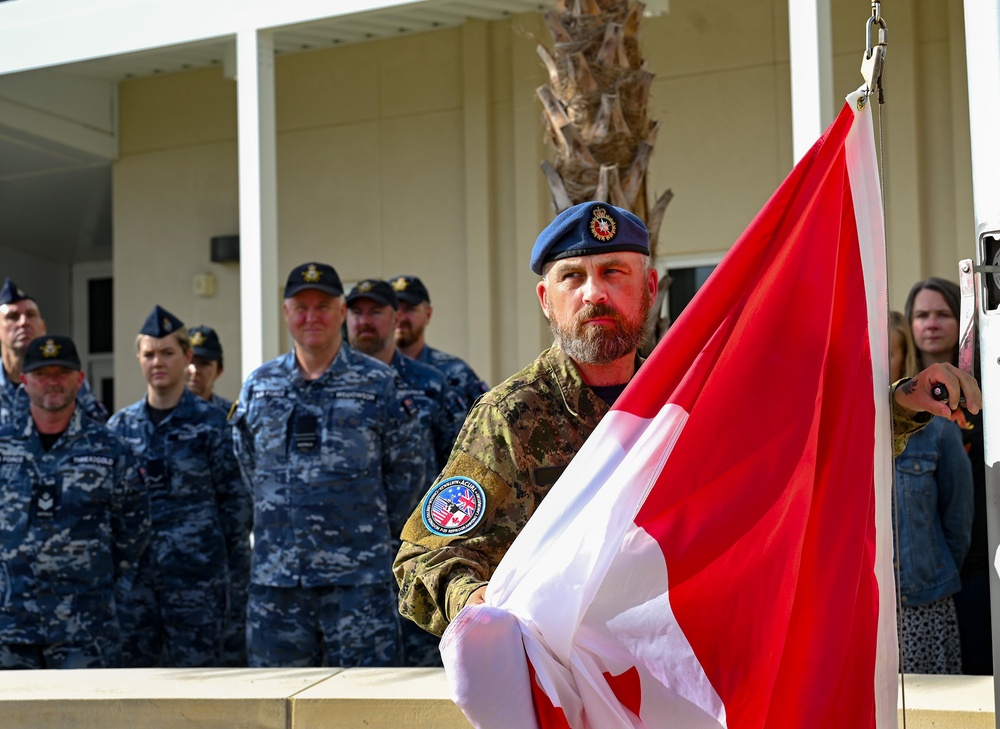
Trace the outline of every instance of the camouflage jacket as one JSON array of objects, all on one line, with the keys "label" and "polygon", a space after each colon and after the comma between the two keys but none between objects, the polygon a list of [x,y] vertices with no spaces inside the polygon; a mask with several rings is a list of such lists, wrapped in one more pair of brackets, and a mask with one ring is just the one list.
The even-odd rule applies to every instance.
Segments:
[{"label": "camouflage jacket", "polygon": [[465,361],[453,355],[435,349],[425,344],[415,359],[436,369],[444,374],[449,384],[458,395],[459,401],[455,406],[462,408],[457,417],[462,420],[479,397],[488,391],[489,387],[474,371]]},{"label": "camouflage jacket", "polygon": [[90,642],[101,639],[117,640],[118,624],[112,595],[116,581],[134,577],[133,570],[150,536],[149,497],[128,446],[104,426],[75,411],[66,430],[47,453],[44,449],[28,409],[0,430],[0,643],[23,643]]},{"label": "camouflage jacket", "polygon": [[228,416],[233,406],[233,402],[213,392],[212,397],[207,401],[211,404],[219,408],[222,412]]},{"label": "camouflage jacket", "polygon": [[[439,636],[477,588],[487,583],[509,547],[561,473],[609,409],[582,380],[574,364],[557,345],[542,353],[532,364],[482,397],[472,410],[458,438],[453,455],[434,486],[404,526],[403,543],[394,564],[394,573],[400,585],[399,606],[401,614]],[[485,502],[478,520],[470,518],[468,531],[446,536],[430,529],[435,492],[453,477],[480,485]],[[902,450],[907,438],[926,424],[921,416],[910,420],[893,400],[894,451]]]},{"label": "camouflage jacket", "polygon": [[473,591],[488,581],[512,542],[556,480],[610,408],[583,381],[575,365],[557,345],[543,352],[533,363],[479,399],[463,426],[450,459],[437,482],[461,476],[480,485],[485,502],[478,522],[468,531],[456,536],[442,536],[429,530],[423,511],[434,500],[425,498],[408,520],[402,533],[403,543],[393,567],[400,589],[400,613],[439,636]]},{"label": "camouflage jacket", "polygon": [[394,525],[401,526],[414,493],[426,486],[427,454],[422,452],[416,403],[401,394],[398,376],[391,368],[343,343],[326,372],[313,381],[302,378],[293,351],[263,365],[246,379],[232,419],[237,457],[246,480],[252,487],[254,499],[254,542],[251,583],[277,587],[376,584],[390,579]]},{"label": "camouflage jacket", "polygon": [[[8,380],[5,370],[0,365],[0,426],[14,419],[16,411],[23,409],[26,413],[30,406],[27,394],[19,384]],[[108,419],[108,412],[104,405],[95,395],[88,382],[84,380],[77,393],[77,408],[87,416],[101,423],[105,423]]]},{"label": "camouflage jacket", "polygon": [[224,413],[206,401],[185,390],[176,408],[156,426],[150,419],[145,398],[115,413],[107,426],[120,434],[132,448],[150,492],[153,528],[150,548],[167,586],[172,589],[191,587],[192,581],[227,577],[229,572],[238,575],[248,570],[251,497],[241,478],[233,451],[232,434]]},{"label": "camouflage jacket", "polygon": [[[465,408],[457,393],[448,383],[445,376],[439,370],[404,356],[396,349],[390,364],[403,382],[403,395],[412,397],[417,406],[422,429],[429,441],[424,452],[433,454],[429,459],[428,480],[432,479],[445,465],[464,420]],[[407,516],[429,483],[424,483],[415,495],[411,508],[406,510]]]}]

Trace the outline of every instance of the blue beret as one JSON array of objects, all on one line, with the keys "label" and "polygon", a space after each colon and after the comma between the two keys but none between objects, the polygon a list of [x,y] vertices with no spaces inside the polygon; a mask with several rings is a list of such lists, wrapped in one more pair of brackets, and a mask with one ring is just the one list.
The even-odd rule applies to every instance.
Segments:
[{"label": "blue beret", "polygon": [[535,273],[541,276],[543,267],[547,262],[573,257],[623,251],[632,251],[649,255],[649,234],[643,221],[630,212],[603,202],[585,202],[562,211],[539,235],[531,252],[530,268]]},{"label": "blue beret", "polygon": [[184,327],[183,323],[171,313],[157,304],[151,312],[145,321],[139,333],[143,335],[147,335],[156,338],[162,338]]},{"label": "blue beret", "polygon": [[28,294],[15,284],[10,277],[7,277],[0,292],[0,305],[4,305],[31,298]]},{"label": "blue beret", "polygon": [[214,361],[221,361],[223,357],[222,347],[219,339],[214,329],[207,326],[202,325],[191,327],[189,331],[193,354],[199,357]]}]

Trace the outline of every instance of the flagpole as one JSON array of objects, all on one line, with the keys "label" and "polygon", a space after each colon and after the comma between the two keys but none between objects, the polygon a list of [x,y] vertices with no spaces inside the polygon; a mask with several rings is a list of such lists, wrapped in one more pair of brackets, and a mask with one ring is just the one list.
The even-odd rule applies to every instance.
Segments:
[{"label": "flagpole", "polygon": [[[1000,141],[996,134],[996,121],[1000,116],[1000,0],[964,2],[975,222],[976,226],[976,260],[981,292],[978,316],[980,337],[986,472],[986,496],[989,555],[995,558],[1000,541],[1000,470],[990,467],[1000,459],[1000,325],[1000,269],[994,270],[1000,262],[1000,206]],[[994,675],[1000,663],[998,644],[1000,634],[1000,585],[996,564],[989,569]],[[994,678],[994,699],[1000,707],[1000,695]]]}]

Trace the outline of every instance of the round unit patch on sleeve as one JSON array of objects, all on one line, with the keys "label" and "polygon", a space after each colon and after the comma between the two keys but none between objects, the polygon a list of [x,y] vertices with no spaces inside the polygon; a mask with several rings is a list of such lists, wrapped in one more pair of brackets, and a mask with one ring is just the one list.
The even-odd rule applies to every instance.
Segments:
[{"label": "round unit patch on sleeve", "polygon": [[460,476],[446,479],[434,486],[427,494],[422,505],[422,515],[424,524],[429,531],[438,536],[458,536],[472,531],[480,522],[485,512],[485,493],[481,485],[471,478]]}]

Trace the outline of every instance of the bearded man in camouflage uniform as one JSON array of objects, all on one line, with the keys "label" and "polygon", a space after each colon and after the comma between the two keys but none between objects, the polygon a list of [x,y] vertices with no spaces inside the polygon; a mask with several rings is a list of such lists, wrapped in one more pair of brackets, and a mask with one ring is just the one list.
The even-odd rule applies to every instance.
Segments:
[{"label": "bearded man in camouflage uniform", "polygon": [[0,430],[0,669],[119,667],[121,658],[119,623],[113,594],[117,584],[130,581],[150,534],[149,497],[128,446],[101,424],[83,415],[76,398],[84,376],[74,343],[67,337],[53,335],[34,339],[25,349],[21,377],[30,407],[18,408],[15,418]]},{"label": "bearded man in camouflage uniform", "polygon": [[[404,527],[394,570],[400,589],[400,614],[439,635],[464,606],[483,602],[486,586],[503,556],[557,479],[630,380],[640,363],[636,350],[644,338],[646,317],[657,288],[657,273],[650,268],[647,228],[633,214],[604,203],[584,203],[565,210],[541,233],[532,249],[531,270],[542,277],[536,291],[556,343],[522,371],[481,397],[465,422],[447,466]],[[945,415],[964,393],[968,407],[977,413],[982,397],[973,378],[950,366],[934,365],[909,382],[894,388],[893,409],[896,448],[928,419],[921,411]],[[947,386],[948,404],[936,401],[931,394],[935,382]]]},{"label": "bearded man in camouflage uniform", "polygon": [[[34,339],[46,334],[46,325],[35,300],[8,277],[0,289],[0,358],[0,425],[14,418],[17,408],[28,408],[28,399],[19,387],[23,361],[27,345]],[[107,421],[108,413],[102,402],[98,399],[85,378],[77,389],[77,408],[85,415],[102,423]]]},{"label": "bearded man in camouflage uniform", "polygon": [[397,320],[395,326],[395,342],[399,351],[407,357],[439,370],[444,375],[457,397],[453,401],[455,416],[460,420],[465,418],[475,401],[490,388],[465,361],[456,356],[434,348],[426,344],[426,327],[430,323],[433,311],[427,288],[417,276],[402,275],[391,279],[390,284],[396,293],[398,300]]},{"label": "bearded man in camouflage uniform", "polygon": [[322,263],[304,263],[291,271],[284,291],[284,316],[295,345],[293,351],[261,366],[246,379],[233,416],[235,447],[245,479],[252,487],[254,499],[254,545],[247,615],[249,664],[255,667],[340,666],[389,666],[399,661],[399,624],[390,567],[396,538],[391,525],[406,517],[398,512],[411,506],[414,493],[426,485],[426,455],[420,451],[419,419],[414,401],[401,393],[401,382],[391,368],[343,343],[341,332],[346,313],[342,284],[334,268]]},{"label": "bearded man in camouflage uniform", "polygon": [[[393,335],[399,303],[394,289],[384,280],[367,279],[358,283],[346,297],[349,341],[353,347],[391,366],[402,380],[404,396],[412,398],[418,410],[423,441],[420,447],[434,466],[427,472],[428,479],[434,478],[446,464],[462,421],[455,416],[465,408],[457,400],[457,395],[441,372],[421,362],[402,355],[395,344]],[[402,665],[418,667],[441,666],[438,637],[407,621],[402,624],[403,658]],[[394,538],[400,534],[403,524],[429,485],[429,481],[420,486],[392,526]]]}]

